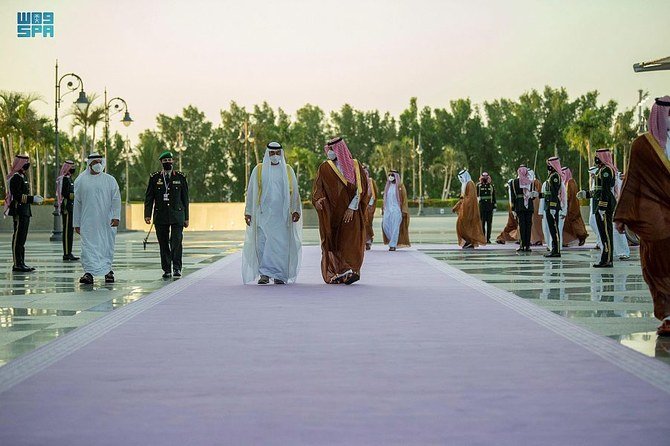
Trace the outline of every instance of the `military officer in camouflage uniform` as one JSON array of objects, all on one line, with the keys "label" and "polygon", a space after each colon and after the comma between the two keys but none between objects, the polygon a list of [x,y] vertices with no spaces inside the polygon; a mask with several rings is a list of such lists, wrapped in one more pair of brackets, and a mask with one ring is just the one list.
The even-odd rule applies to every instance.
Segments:
[{"label": "military officer in camouflage uniform", "polygon": [[160,249],[161,261],[161,266],[164,273],[162,278],[181,277],[182,263],[182,249],[183,229],[189,226],[189,201],[187,180],[184,174],[173,169],[172,152],[165,151],[158,157],[162,165],[162,170],[151,174],[146,191],[145,200],[144,217],[147,224],[151,223],[153,213],[153,220]]}]

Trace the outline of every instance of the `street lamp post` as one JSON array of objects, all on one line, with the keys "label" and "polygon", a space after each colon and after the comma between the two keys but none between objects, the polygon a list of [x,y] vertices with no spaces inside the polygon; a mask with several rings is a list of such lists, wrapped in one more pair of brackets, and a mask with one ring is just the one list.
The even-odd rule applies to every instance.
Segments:
[{"label": "street lamp post", "polygon": [[249,127],[249,123],[247,119],[245,119],[243,126],[238,137],[238,141],[244,144],[245,160],[245,199],[246,197],[246,189],[248,185],[249,179],[249,161],[248,144],[254,142],[255,138],[253,132]]},{"label": "street lamp post", "polygon": [[129,204],[129,182],[130,184],[129,175],[129,163],[132,157],[132,149],[129,138],[127,137],[124,145],[124,149],[121,155],[125,161],[125,189],[126,187],[125,194],[125,205],[128,206]]},{"label": "street lamp post", "polygon": [[107,155],[109,135],[109,123],[110,115],[109,111],[113,104],[115,110],[114,114],[124,111],[124,115],[121,121],[127,128],[133,121],[129,114],[127,104],[125,100],[119,97],[112,98],[108,102],[106,89],[105,87],[104,94],[105,113],[104,156],[107,160]]},{"label": "street lamp post", "polygon": [[416,164],[415,160],[416,156],[415,147],[415,143],[414,139],[412,139],[412,143],[410,151],[410,157],[412,164],[412,200],[415,200],[417,198],[416,189]]},{"label": "street lamp post", "polygon": [[[56,59],[55,70],[55,105],[54,112],[55,134],[55,174],[54,179],[57,178],[60,170],[59,155],[59,129],[58,131],[59,118],[58,114],[62,98],[66,94],[80,89],[77,100],[73,103],[82,111],[88,107],[89,103],[84,91],[83,84],[83,79],[74,73],[68,73],[59,78],[58,69],[58,62]],[[55,201],[53,214],[54,218],[52,233],[50,237],[50,241],[62,241],[62,225],[57,201]],[[73,80],[69,80],[66,85],[67,91],[61,96],[61,83],[66,78],[73,78]]]},{"label": "street lamp post", "polygon": [[[296,168],[296,181],[298,185],[298,190],[300,193],[300,162],[299,160],[295,162]],[[300,194],[301,198],[303,196],[301,192]]]},{"label": "street lamp post", "polygon": [[419,168],[419,175],[418,181],[419,179],[419,204],[418,209],[417,216],[420,216],[424,214],[423,209],[424,196],[423,195],[422,171],[423,169],[422,160],[422,156],[423,150],[421,144],[421,135],[419,135],[419,142],[417,147],[416,152],[418,156]]},{"label": "street lamp post", "polygon": [[176,143],[174,149],[178,154],[179,164],[179,170],[183,172],[182,163],[182,153],[186,150],[186,146],[184,144],[183,137],[183,133],[180,131],[178,131],[176,137]]}]

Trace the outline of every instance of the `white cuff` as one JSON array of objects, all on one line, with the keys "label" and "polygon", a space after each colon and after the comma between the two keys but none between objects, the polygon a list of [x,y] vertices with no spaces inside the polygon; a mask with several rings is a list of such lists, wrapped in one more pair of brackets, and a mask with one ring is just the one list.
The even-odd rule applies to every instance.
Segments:
[{"label": "white cuff", "polygon": [[349,209],[356,210],[358,210],[359,203],[360,197],[358,193],[358,191],[355,196],[352,200],[349,206]]}]

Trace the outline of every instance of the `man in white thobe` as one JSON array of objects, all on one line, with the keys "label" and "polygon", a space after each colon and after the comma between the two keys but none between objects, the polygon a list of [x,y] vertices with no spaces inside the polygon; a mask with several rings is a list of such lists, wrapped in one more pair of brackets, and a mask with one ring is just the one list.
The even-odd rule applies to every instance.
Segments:
[{"label": "man in white thobe", "polygon": [[85,273],[80,279],[80,283],[89,285],[94,283],[94,276],[104,274],[106,283],[115,282],[112,267],[117,229],[120,220],[121,202],[119,187],[114,177],[104,172],[105,160],[101,155],[94,153],[87,158],[87,168],[75,181],[74,186],[75,196],[73,214],[73,223],[75,231],[81,236],[81,262]]},{"label": "man in white thobe", "polygon": [[383,213],[382,226],[384,238],[384,242],[389,245],[389,251],[396,251],[397,247],[402,246],[409,246],[409,236],[407,232],[409,221],[408,219],[403,226],[403,217],[409,218],[406,206],[407,199],[405,190],[402,184],[400,175],[397,171],[393,170],[389,174],[385,188],[384,195]]},{"label": "man in white thobe", "polygon": [[257,165],[253,170],[250,177],[246,195],[245,218],[247,227],[243,252],[242,273],[244,283],[250,283],[260,276],[257,283],[263,285],[268,284],[271,278],[278,285],[295,282],[300,266],[302,237],[301,204],[296,176],[292,168],[286,164],[282,147],[278,142],[270,142],[267,147],[262,163]]}]

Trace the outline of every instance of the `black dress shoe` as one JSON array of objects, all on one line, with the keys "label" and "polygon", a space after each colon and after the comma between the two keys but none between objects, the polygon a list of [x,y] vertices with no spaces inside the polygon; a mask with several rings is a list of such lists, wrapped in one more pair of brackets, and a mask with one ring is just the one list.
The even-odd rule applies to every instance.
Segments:
[{"label": "black dress shoe", "polygon": [[64,255],[63,258],[64,261],[75,261],[79,260],[79,257],[77,257],[72,254],[66,254],[68,255]]},{"label": "black dress shoe", "polygon": [[34,267],[29,266],[25,264],[23,264],[22,267],[32,272],[33,270],[34,272],[36,268]]},{"label": "black dress shoe", "polygon": [[162,276],[163,279],[168,279],[172,277],[171,273],[169,272],[164,272]]},{"label": "black dress shoe", "polygon": [[28,268],[23,266],[13,266],[12,269],[13,272],[21,272],[25,273],[33,271]]},{"label": "black dress shoe", "polygon": [[533,251],[532,250],[530,247],[526,247],[524,250],[524,251],[529,253]]},{"label": "black dress shoe", "polygon": [[173,276],[176,278],[180,278],[182,275],[180,270],[176,269],[173,272]]},{"label": "black dress shoe", "polygon": [[261,275],[257,283],[260,285],[264,285],[269,284],[270,277],[263,275]]},{"label": "black dress shoe", "polygon": [[524,247],[520,247],[516,249],[516,252],[521,252],[525,251],[525,248]]},{"label": "black dress shoe", "polygon": [[555,253],[551,252],[549,253],[544,255],[545,258],[560,258],[561,256],[561,254],[559,253]]},{"label": "black dress shoe", "polygon": [[274,279],[274,284],[279,285],[284,285],[287,283],[280,279]]},{"label": "black dress shoe", "polygon": [[105,276],[105,283],[114,283],[115,281],[115,279],[113,271],[109,271]]},{"label": "black dress shoe", "polygon": [[90,285],[94,283],[94,281],[93,277],[90,273],[86,273],[79,279],[79,283],[81,284]]},{"label": "black dress shoe", "polygon": [[358,274],[354,273],[353,273],[349,276],[350,277],[343,282],[347,285],[350,285],[360,280],[360,276]]},{"label": "black dress shoe", "polygon": [[596,268],[611,268],[613,267],[613,263],[609,262],[611,263],[599,263],[593,264],[593,267]]}]

